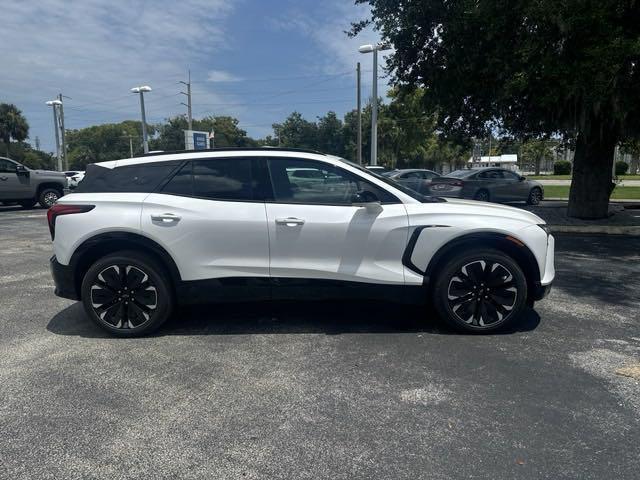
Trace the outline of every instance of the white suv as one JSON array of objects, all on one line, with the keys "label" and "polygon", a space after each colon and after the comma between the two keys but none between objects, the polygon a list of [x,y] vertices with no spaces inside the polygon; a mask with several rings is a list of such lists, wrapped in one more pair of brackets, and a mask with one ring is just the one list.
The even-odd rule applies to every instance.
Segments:
[{"label": "white suv", "polygon": [[408,302],[432,300],[440,316],[457,328],[470,332],[489,332],[517,319],[524,307],[546,296],[554,277],[554,241],[540,217],[520,209],[473,201],[424,197],[388,179],[338,157],[303,150],[260,148],[158,154],[90,165],[76,192],[62,198],[47,214],[55,251],[51,266],[58,296],[82,301],[90,319],[117,336],[143,335],[161,326],[176,304],[281,298],[372,298]]}]

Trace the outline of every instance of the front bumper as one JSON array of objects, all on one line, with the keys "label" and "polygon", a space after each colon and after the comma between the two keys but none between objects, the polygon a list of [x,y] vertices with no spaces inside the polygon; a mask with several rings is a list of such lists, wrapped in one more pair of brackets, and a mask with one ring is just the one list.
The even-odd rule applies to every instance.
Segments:
[{"label": "front bumper", "polygon": [[50,260],[50,270],[54,281],[55,287],[54,294],[60,297],[75,300],[80,300],[80,296],[79,296],[76,288],[73,270],[71,266],[63,265],[59,263],[54,255]]}]

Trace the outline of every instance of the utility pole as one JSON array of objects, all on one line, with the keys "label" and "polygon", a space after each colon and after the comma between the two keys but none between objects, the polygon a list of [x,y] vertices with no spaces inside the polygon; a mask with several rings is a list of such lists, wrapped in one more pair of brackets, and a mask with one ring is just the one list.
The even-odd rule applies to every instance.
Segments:
[{"label": "utility pole", "polygon": [[35,139],[35,144],[36,150],[40,151],[40,140],[38,136],[36,136]]},{"label": "utility pole", "polygon": [[374,166],[377,165],[377,126],[378,102],[377,86],[378,76],[377,72],[378,58],[378,50],[387,50],[390,48],[387,44],[379,43],[374,45],[363,45],[358,49],[361,54],[373,53],[373,76],[372,99],[372,114],[371,137],[371,154],[370,165]]},{"label": "utility pole", "polygon": [[187,104],[181,102],[181,104],[187,107],[188,111],[188,129],[192,131],[192,101],[191,90],[190,69],[188,72],[188,82],[181,81],[179,82],[187,86],[187,92],[179,92],[182,94],[187,96]]},{"label": "utility pole", "polygon": [[361,105],[361,67],[360,62],[357,62],[357,161],[359,165],[362,165],[362,128]]},{"label": "utility pole", "polygon": [[[60,119],[59,117],[60,125],[61,148],[62,160],[66,171],[69,168],[67,158],[66,140],[65,133],[64,115],[63,104],[63,96],[61,93],[57,96],[60,102],[59,106],[60,112]],[[70,98],[69,96],[64,98]]]},{"label": "utility pole", "polygon": [[47,101],[45,105],[51,106],[53,111],[54,128],[56,144],[56,151],[57,165],[58,171],[62,171],[62,162],[60,150],[59,122],[58,117],[58,107],[61,103],[59,99],[54,99],[56,100]]}]

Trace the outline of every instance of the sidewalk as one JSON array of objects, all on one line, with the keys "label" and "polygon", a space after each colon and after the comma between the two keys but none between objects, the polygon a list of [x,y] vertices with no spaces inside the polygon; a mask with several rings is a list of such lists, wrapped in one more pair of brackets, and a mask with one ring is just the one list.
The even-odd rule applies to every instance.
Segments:
[{"label": "sidewalk", "polygon": [[545,201],[537,206],[530,206],[524,207],[539,216],[547,222],[554,233],[575,233],[629,235],[640,236],[640,204],[636,202],[625,203],[616,201],[611,203],[609,209],[609,217],[597,220],[587,220],[571,218],[566,215],[567,208],[566,202],[558,201]]}]

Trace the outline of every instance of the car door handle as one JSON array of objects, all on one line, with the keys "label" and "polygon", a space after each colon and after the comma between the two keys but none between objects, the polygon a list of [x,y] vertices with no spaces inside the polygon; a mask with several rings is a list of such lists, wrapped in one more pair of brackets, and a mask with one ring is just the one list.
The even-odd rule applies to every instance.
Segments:
[{"label": "car door handle", "polygon": [[2,176],[1,178],[0,176],[0,180],[4,181],[8,180],[8,177],[4,176]]},{"label": "car door handle", "polygon": [[290,217],[286,218],[276,218],[275,222],[279,225],[296,226],[302,225],[306,222],[304,221],[306,220],[293,217]]},{"label": "car door handle", "polygon": [[174,222],[178,222],[181,218],[181,217],[171,213],[163,213],[165,214],[161,214],[151,215],[151,217],[152,221],[156,221],[166,223]]}]

